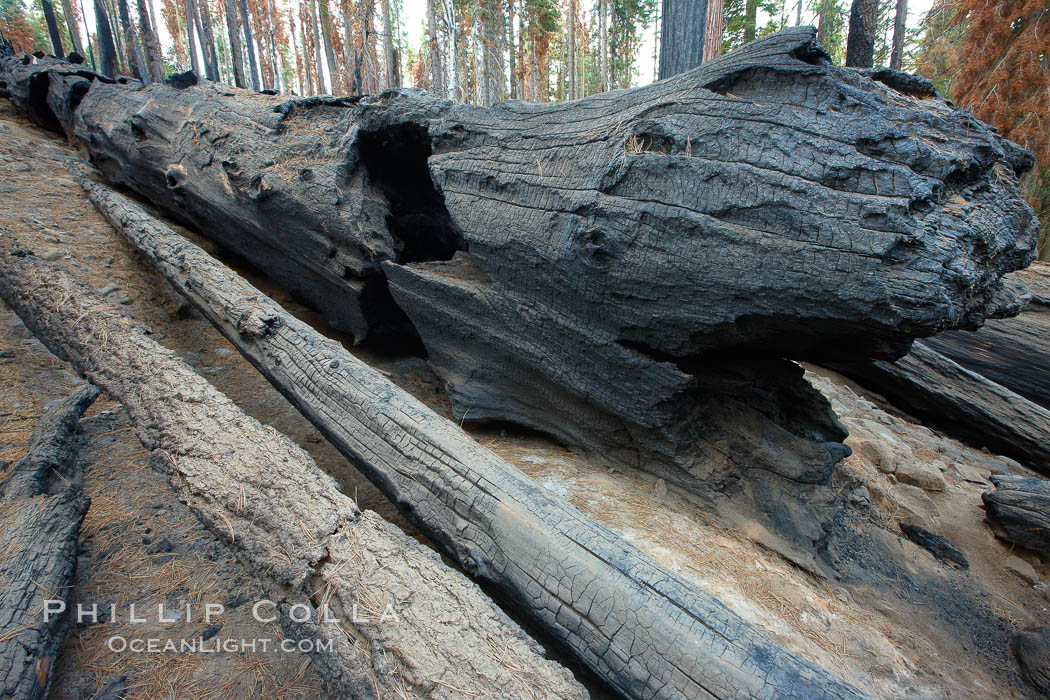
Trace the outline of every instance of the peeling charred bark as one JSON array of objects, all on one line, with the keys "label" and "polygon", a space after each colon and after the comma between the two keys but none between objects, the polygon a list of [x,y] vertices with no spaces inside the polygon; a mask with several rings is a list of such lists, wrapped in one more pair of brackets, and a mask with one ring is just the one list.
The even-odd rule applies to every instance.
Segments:
[{"label": "peeling charred bark", "polygon": [[99,394],[95,386],[87,386],[48,409],[33,432],[26,456],[17,462],[0,484],[0,573],[0,636],[4,641],[0,661],[0,697],[38,700],[47,696],[53,665],[69,627],[69,617],[58,609],[63,603],[68,609],[77,562],[79,528],[90,502],[82,492],[83,471],[77,460],[78,450],[76,427],[79,417]]},{"label": "peeling charred bark", "polygon": [[[123,403],[136,434],[151,454],[151,466],[168,475],[175,493],[216,536],[229,543],[279,605],[282,625],[290,638],[332,641],[331,649],[316,649],[312,659],[334,695],[362,698],[441,695],[449,685],[487,697],[512,697],[532,692],[541,697],[586,698],[586,693],[563,667],[543,658],[541,649],[470,581],[442,563],[438,555],[369,511],[362,513],[306,453],[282,435],[250,418],[176,356],[155,343],[125,314],[109,306],[60,268],[39,259],[0,230],[0,295],[47,348]],[[311,612],[308,622],[290,608],[302,604]],[[35,592],[28,579],[19,577],[23,594]],[[388,601],[396,618],[379,621]],[[75,558],[76,535],[72,535],[69,558]],[[328,604],[332,621],[324,619],[323,604]]]},{"label": "peeling charred bark", "polygon": [[857,697],[858,692],[783,649],[703,591],[677,577],[479,445],[453,423],[442,418],[349,353],[293,317],[251,285],[122,196],[92,181],[82,169],[74,169],[78,180],[108,220],[294,404],[405,514],[471,574],[490,583],[508,600],[614,688],[631,697],[661,698],[750,696]]},{"label": "peeling charred bark", "polygon": [[1044,555],[1050,555],[1050,482],[1041,479],[1012,476],[991,476],[996,491],[989,491],[982,494],[989,520],[1000,529],[1000,536],[1011,542]]},{"label": "peeling charred bark", "polygon": [[846,362],[824,361],[827,365],[886,397],[890,402],[935,427],[977,447],[986,447],[1000,454],[1007,455],[1044,474],[1050,474],[1050,411],[958,364],[930,348],[922,341],[914,344],[910,353],[895,362],[876,361]]},{"label": "peeling charred bark", "polygon": [[1016,273],[1017,278],[1027,286],[1032,294],[1032,299],[1019,316],[1009,319],[991,320],[976,332],[951,331],[932,337],[926,341],[929,346],[963,366],[1021,395],[1045,408],[1050,410],[1050,263],[1036,262],[1029,268]]}]

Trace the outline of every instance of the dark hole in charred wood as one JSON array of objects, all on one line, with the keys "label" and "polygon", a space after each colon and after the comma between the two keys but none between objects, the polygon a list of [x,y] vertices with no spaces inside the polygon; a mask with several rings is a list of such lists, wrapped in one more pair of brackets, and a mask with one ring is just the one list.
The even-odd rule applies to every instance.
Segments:
[{"label": "dark hole in charred wood", "polygon": [[427,353],[417,329],[405,313],[395,302],[386,279],[381,273],[368,278],[360,299],[362,311],[367,318],[383,320],[374,324],[362,345],[378,352],[391,355],[411,355],[426,358]]},{"label": "dark hole in charred wood", "polygon": [[48,103],[48,98],[50,86],[50,76],[45,72],[41,72],[30,77],[29,92],[29,108],[33,111],[34,121],[42,127],[50,131],[62,133],[62,127],[56,115]]},{"label": "dark hole in charred wood", "polygon": [[387,227],[399,246],[398,263],[450,260],[456,251],[468,249],[466,243],[452,222],[442,197],[432,182],[427,162],[431,154],[431,145],[426,126],[410,123],[400,123],[362,131],[360,138],[360,152],[363,163],[388,200],[391,212],[387,218]]}]

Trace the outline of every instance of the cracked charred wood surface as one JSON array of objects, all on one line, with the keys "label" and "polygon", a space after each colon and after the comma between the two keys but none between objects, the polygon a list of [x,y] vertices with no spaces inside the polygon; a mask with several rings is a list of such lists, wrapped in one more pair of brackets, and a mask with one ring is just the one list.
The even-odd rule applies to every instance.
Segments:
[{"label": "cracked charred wood surface", "polygon": [[1035,478],[1027,478],[1010,475],[996,475],[991,477],[996,490],[983,493],[982,498],[986,506],[988,519],[1001,530],[1000,536],[1011,542],[1044,555],[1050,555],[1050,482]]},{"label": "cracked charred wood surface", "polygon": [[69,628],[69,616],[48,605],[44,601],[63,601],[68,609],[76,569],[80,525],[89,507],[89,500],[82,492],[83,472],[79,461],[76,428],[79,417],[99,394],[95,386],[86,386],[48,409],[33,432],[25,457],[14,464],[0,485],[0,614],[0,636],[3,640],[3,651],[0,655],[0,698],[36,699],[47,697],[53,664]]},{"label": "cracked charred wood surface", "polygon": [[[445,565],[437,554],[369,511],[362,514],[305,452],[282,435],[250,418],[176,356],[150,339],[133,321],[55,265],[44,262],[18,244],[10,233],[0,231],[0,296],[47,347],[124,404],[137,435],[151,453],[151,466],[169,475],[174,492],[253,569],[278,605],[282,624],[290,638],[332,643],[330,650],[314,646],[313,661],[334,694],[358,698],[461,696],[453,688],[486,697],[512,697],[534,693],[543,697],[584,698],[587,694],[566,669],[543,658],[542,649],[466,577]],[[73,534],[64,561],[74,562],[76,538]],[[20,574],[24,595],[36,589]],[[59,528],[58,516],[41,526]],[[329,605],[331,619],[324,617],[322,605]],[[389,603],[394,616],[382,618]]]},{"label": "cracked charred wood surface", "polygon": [[1028,287],[1033,298],[1018,317],[1009,319],[991,320],[975,333],[954,331],[935,336],[926,341],[929,346],[960,364],[1050,410],[1050,263],[1036,262],[1030,268],[1017,272],[1016,276]]},{"label": "cracked charred wood surface", "polygon": [[927,346],[925,341],[914,342],[911,352],[895,362],[878,361],[844,362],[827,361],[823,363],[887,398],[890,402],[933,426],[977,447],[985,447],[1018,460],[1027,466],[1044,474],[1050,474],[1050,411],[977,373],[969,370]]},{"label": "cracked charred wood surface", "polygon": [[1022,299],[1000,277],[1031,262],[1039,224],[1016,186],[1033,157],[933,93],[930,82],[898,72],[842,69],[829,64],[810,27],[797,27],[768,37],[666,81],[567,103],[535,104],[513,101],[490,108],[457,105],[408,89],[365,98],[281,99],[186,80],[138,89],[96,81],[74,112],[74,131],[109,180],[145,196],[158,207],[240,254],[360,339],[403,340],[419,332],[433,368],[446,380],[456,419],[506,420],[532,427],[654,476],[703,502],[729,500],[811,556],[820,556],[839,506],[827,482],[848,449],[829,405],[788,360],[838,353],[889,358],[902,356],[912,339],[1018,312]]},{"label": "cracked charred wood surface", "polygon": [[858,692],[776,644],[703,591],[673,574],[524,475],[342,348],[292,316],[236,274],[128,200],[91,179],[82,167],[73,165],[75,176],[110,222],[308,418],[419,527],[474,576],[494,584],[501,596],[559,641],[562,646],[625,696],[644,698],[721,697],[858,697]]}]

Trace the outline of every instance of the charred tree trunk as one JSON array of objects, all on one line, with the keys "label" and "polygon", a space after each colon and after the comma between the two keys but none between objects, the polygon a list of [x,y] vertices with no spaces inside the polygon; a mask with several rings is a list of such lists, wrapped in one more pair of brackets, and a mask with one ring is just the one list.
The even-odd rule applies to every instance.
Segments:
[{"label": "charred tree trunk", "polygon": [[329,72],[331,88],[333,94],[337,91],[337,87],[340,84],[338,67],[335,56],[332,24],[328,0],[318,0],[319,15],[325,55]]},{"label": "charred tree trunk", "polygon": [[987,510],[988,519],[999,531],[1000,536],[1012,543],[1050,557],[1050,482],[1040,479],[1001,475],[992,475],[991,479],[996,490],[983,493],[982,498]]},{"label": "charred tree trunk", "polygon": [[117,77],[117,56],[112,34],[110,30],[110,21],[103,0],[94,0],[94,5],[96,20],[100,72],[107,77],[113,78]]},{"label": "charred tree trunk", "polygon": [[1050,411],[958,364],[927,346],[924,342],[916,342],[909,354],[895,362],[827,362],[829,366],[886,397],[894,405],[922,419],[930,425],[979,448],[984,447],[1013,458],[1044,474],[1050,474]]},{"label": "charred tree trunk", "polygon": [[893,70],[901,70],[902,64],[907,14],[907,0],[897,0],[894,28],[892,39],[891,52],[889,68]]},{"label": "charred tree trunk", "polygon": [[147,4],[151,0],[138,0],[139,21],[142,34],[144,48],[149,72],[152,81],[159,81],[165,79],[165,71],[161,49],[154,20]]},{"label": "charred tree trunk", "polygon": [[660,40],[659,78],[662,80],[687,71],[700,65],[704,57],[704,42],[707,31],[707,0],[662,0]]},{"label": "charred tree trunk", "polygon": [[17,462],[0,485],[0,588],[0,636],[4,641],[4,652],[0,657],[0,697],[39,700],[47,697],[55,660],[70,625],[69,615],[64,613],[70,604],[77,561],[79,528],[90,502],[82,490],[82,469],[78,461],[78,448],[75,430],[79,417],[98,395],[96,387],[87,386],[60,402],[44,414],[33,433],[26,456]]},{"label": "charred tree trunk", "polygon": [[247,0],[239,0],[239,4],[246,48],[249,62],[251,85],[253,90],[257,92],[260,90],[259,77],[259,71],[253,39],[249,14],[247,4]]},{"label": "charred tree trunk", "polygon": [[311,26],[314,42],[314,56],[316,64],[318,94],[329,94],[331,93],[326,84],[323,68],[322,48],[321,47],[322,41],[317,17],[316,0],[309,0]]},{"label": "charred tree trunk", "polygon": [[1050,411],[1050,263],[1036,262],[1029,268],[1016,273],[1017,278],[1031,291],[1032,299],[1021,314],[1015,318],[989,320],[978,332],[950,331],[930,338],[925,341],[930,347],[963,366],[1015,392]]},{"label": "charred tree trunk", "polygon": [[877,30],[878,0],[853,0],[850,13],[847,40],[845,65],[848,67],[871,68],[874,62],[874,53],[875,35]]},{"label": "charred tree trunk", "polygon": [[62,0],[64,19],[75,51],[83,57],[87,55],[84,50],[77,20],[71,0]]},{"label": "charred tree trunk", "polygon": [[61,39],[61,33],[58,26],[54,12],[53,6],[50,0],[41,0],[42,7],[52,47],[53,55],[64,58],[65,54]]},{"label": "charred tree trunk", "polygon": [[76,177],[111,223],[294,404],[407,516],[473,575],[494,585],[508,600],[624,695],[666,698],[776,693],[777,689],[815,697],[858,697],[857,692],[783,649],[700,590],[665,569],[473,441],[468,435],[343,349],[292,316],[237,275],[117,193],[96,184],[81,171]]},{"label": "charred tree trunk", "polygon": [[151,81],[150,74],[146,67],[143,53],[134,24],[131,18],[127,0],[117,0],[120,21],[127,49],[129,66],[132,70],[135,77],[148,85]]},{"label": "charred tree trunk", "polygon": [[[217,82],[221,79],[218,67],[218,60],[212,22],[208,4],[209,0],[194,0],[197,11],[198,28],[200,33],[201,45],[205,63],[206,79]],[[127,0],[119,0],[123,3]]]},{"label": "charred tree trunk", "polygon": [[190,57],[191,69],[197,76],[201,76],[200,63],[197,53],[196,28],[198,23],[197,16],[196,4],[195,0],[184,0],[184,4],[186,19],[186,28],[188,44],[188,50]]},{"label": "charred tree trunk", "polygon": [[[583,698],[586,694],[566,670],[542,657],[540,648],[472,583],[446,565],[430,550],[370,512],[362,512],[313,461],[311,457],[285,437],[249,417],[175,355],[154,342],[122,312],[106,306],[97,295],[57,267],[38,259],[4,232],[0,236],[0,295],[46,347],[122,402],[139,439],[150,452],[152,468],[167,475],[176,494],[216,536],[229,544],[268,590],[270,600],[277,602],[282,626],[290,638],[331,641],[331,648],[313,651],[315,667],[334,695],[366,698],[426,695],[436,687],[433,679],[489,697],[504,697],[521,686],[543,697]],[[395,616],[378,623],[379,610],[363,623],[350,612],[382,608],[387,602]],[[266,317],[242,317],[245,333],[265,332]],[[28,571],[18,571],[19,594],[38,595]],[[307,621],[299,622],[289,613],[295,604],[312,611]],[[76,530],[64,548],[66,561],[75,562]],[[435,624],[435,611],[442,611],[444,624]],[[68,591],[65,581],[48,589]],[[323,603],[334,621],[325,620]],[[507,658],[492,655],[493,646]]]},{"label": "charred tree trunk", "polygon": [[224,0],[224,6],[229,39],[231,60],[235,86],[242,89],[248,87],[244,72],[244,60],[241,42],[241,25],[239,12],[237,6],[237,0]]}]

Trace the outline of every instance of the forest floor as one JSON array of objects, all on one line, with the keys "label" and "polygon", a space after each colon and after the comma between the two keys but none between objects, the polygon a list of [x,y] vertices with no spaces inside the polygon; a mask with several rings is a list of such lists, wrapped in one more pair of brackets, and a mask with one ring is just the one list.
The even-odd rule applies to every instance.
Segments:
[{"label": "forest floor", "polygon": [[[730,529],[646,475],[622,473],[533,433],[466,424],[479,441],[683,577],[691,579],[788,648],[872,694],[884,697],[1024,697],[1026,692],[1004,647],[983,643],[981,625],[966,634],[937,614],[891,591],[842,586],[801,568],[745,530]],[[227,604],[217,637],[279,637],[279,630],[253,621],[248,603],[259,593],[235,558],[174,497],[164,478],[153,472],[119,405],[102,397],[83,419],[85,489],[93,501],[82,529],[76,594],[82,601],[116,603],[119,619],[74,628],[57,665],[53,698],[83,698],[124,675],[131,698],[325,697],[307,657],[296,653],[140,654],[111,652],[105,644],[113,635],[180,638],[216,631],[197,619],[153,626],[134,625],[119,616],[131,602],[141,609],[213,600]],[[992,473],[1029,473],[1017,463],[940,436],[835,374],[808,366],[810,381],[828,396],[850,432],[855,453],[840,470],[839,479],[861,479],[882,521],[878,536],[900,551],[914,580],[970,589],[1002,628],[991,632],[997,641],[1011,630],[1050,622],[1050,601],[1045,586],[1050,567],[1029,553],[1009,550],[987,527],[980,495]],[[361,504],[418,536],[397,512],[227,341],[173,292],[104,220],[54,157],[74,153],[61,138],[38,130],[4,101],[0,105],[0,229],[13,231],[39,255],[52,259],[151,329],[154,339],[173,350],[248,413],[296,441]],[[0,305],[0,460],[20,458],[37,419],[48,403],[66,395],[82,381],[31,337],[11,310]],[[234,258],[220,257],[298,316],[345,345],[445,417],[451,414],[442,386],[420,357],[382,357],[354,347],[311,312]],[[902,521],[948,536],[970,561],[969,570],[949,568],[898,534]],[[195,242],[214,252],[214,246],[176,226]],[[897,464],[896,475],[885,470],[886,454]]]}]

